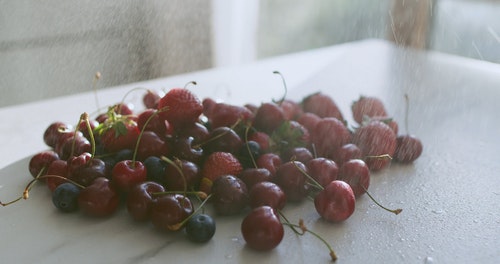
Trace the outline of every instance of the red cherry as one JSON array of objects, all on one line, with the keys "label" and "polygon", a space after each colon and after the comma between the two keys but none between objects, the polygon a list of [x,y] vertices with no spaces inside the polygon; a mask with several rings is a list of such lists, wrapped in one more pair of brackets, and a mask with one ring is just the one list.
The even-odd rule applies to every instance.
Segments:
[{"label": "red cherry", "polygon": [[338,172],[339,170],[337,164],[332,160],[325,158],[320,157],[318,158],[312,159],[308,162],[306,164],[310,176],[318,183],[323,187],[325,187],[332,181],[336,180],[338,176]]},{"label": "red cherry", "polygon": [[416,137],[412,135],[401,135],[397,137],[397,146],[394,155],[395,160],[402,163],[410,163],[416,160],[421,154],[423,150],[423,146],[421,141]]},{"label": "red cherry", "polygon": [[189,198],[183,195],[179,194],[166,194],[157,198],[156,202],[152,204],[151,210],[151,214],[150,218],[153,225],[160,230],[165,231],[174,231],[180,228],[178,225],[182,222],[189,216],[193,213],[193,206]]},{"label": "red cherry", "polygon": [[368,167],[364,161],[359,159],[353,159],[346,162],[341,166],[339,174],[339,179],[348,183],[351,187],[355,196],[357,197],[365,193],[369,186],[370,182],[370,172]]},{"label": "red cherry", "polygon": [[285,193],[287,197],[288,201],[294,202],[298,202],[303,200],[306,196],[308,192],[309,187],[307,184],[306,177],[303,172],[308,173],[307,168],[302,162],[296,161],[290,161],[281,165],[278,169],[276,173],[276,183],[282,188]]},{"label": "red cherry", "polygon": [[78,197],[78,203],[79,207],[82,211],[88,215],[93,216],[100,217],[104,217],[112,215],[118,208],[120,199],[118,193],[115,189],[111,184],[109,180],[103,177],[98,177],[100,178],[95,179],[92,184],[81,190],[81,191]]},{"label": "red cherry", "polygon": [[280,244],[284,236],[284,228],[279,218],[274,209],[268,206],[262,206],[253,209],[243,220],[241,226],[241,231],[247,246],[255,250],[262,251],[268,251],[273,249]]},{"label": "red cherry", "polygon": [[341,222],[349,218],[353,214],[355,207],[355,198],[354,194],[350,185],[343,181],[336,180],[331,182],[321,191],[317,195],[314,200],[315,207],[320,216],[324,219],[328,221],[335,222]]},{"label": "red cherry", "polygon": [[134,220],[139,221],[144,221],[150,219],[151,209],[154,202],[156,202],[156,197],[151,194],[156,193],[164,192],[165,190],[163,186],[155,182],[148,181],[133,186],[127,196],[127,210]]},{"label": "red cherry", "polygon": [[[30,173],[34,178],[46,174],[48,168],[53,161],[59,160],[59,155],[53,151],[47,150],[49,151],[43,151],[34,155],[30,160],[29,165],[29,171]],[[40,175],[39,175],[42,170],[44,170],[44,172]]]},{"label": "red cherry", "polygon": [[43,139],[46,145],[54,149],[56,145],[63,133],[64,134],[72,131],[72,126],[69,125],[62,122],[53,122],[45,131],[43,137]]},{"label": "red cherry", "polygon": [[142,162],[138,161],[127,160],[123,160],[115,164],[112,170],[112,180],[119,190],[123,192],[128,193],[133,186],[137,184],[141,183],[145,181],[147,177],[147,171],[145,167]]},{"label": "red cherry", "polygon": [[254,185],[250,190],[249,195],[249,199],[250,207],[254,208],[266,205],[278,210],[280,210],[284,208],[286,204],[286,196],[283,190],[276,184],[272,182],[264,181],[263,182],[259,182]]}]

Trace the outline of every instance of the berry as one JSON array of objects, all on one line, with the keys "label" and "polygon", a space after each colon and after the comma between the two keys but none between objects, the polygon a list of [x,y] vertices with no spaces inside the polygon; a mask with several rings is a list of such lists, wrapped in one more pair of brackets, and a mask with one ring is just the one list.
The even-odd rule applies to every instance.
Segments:
[{"label": "berry", "polygon": [[217,214],[222,215],[234,215],[240,213],[244,208],[248,206],[248,191],[246,186],[244,182],[240,179],[234,176],[230,175],[224,175],[214,180],[212,190],[212,200],[214,208]]},{"label": "berry", "polygon": [[73,212],[78,210],[78,197],[80,193],[80,189],[75,185],[71,183],[67,182],[57,186],[52,194],[52,201],[56,208],[63,212]]},{"label": "berry", "polygon": [[353,159],[346,162],[340,167],[339,176],[339,180],[341,180],[348,183],[351,187],[355,196],[357,197],[365,193],[369,187],[370,181],[370,172],[368,167],[364,161],[359,159]]},{"label": "berry", "polygon": [[343,121],[343,117],[337,105],[330,96],[327,95],[320,92],[317,93],[312,94],[304,98],[301,103],[304,112],[309,112],[315,114],[321,118],[328,117],[333,117]]},{"label": "berry", "polygon": [[423,146],[421,141],[413,135],[401,135],[397,137],[397,146],[394,155],[395,160],[402,163],[410,163],[416,160],[421,154],[423,150]]},{"label": "berry", "polygon": [[335,222],[341,222],[345,220],[350,217],[353,213],[355,208],[355,197],[350,185],[343,181],[336,180],[329,183],[314,199],[314,204],[317,211],[322,218],[328,221]]},{"label": "berry", "polygon": [[378,116],[379,117],[386,117],[387,115],[383,102],[378,98],[374,97],[360,96],[360,98],[352,103],[351,108],[353,115],[354,120],[359,124],[363,124],[362,123],[366,116],[369,118]]},{"label": "berry", "polygon": [[189,240],[193,242],[200,243],[205,243],[212,239],[215,233],[216,229],[216,224],[214,219],[210,216],[206,214],[196,214],[191,217],[186,223],[185,230]]},{"label": "berry", "polygon": [[391,128],[383,122],[377,121],[373,121],[368,124],[360,127],[354,132],[352,142],[359,147],[366,163],[371,170],[375,171],[380,170],[386,167],[390,164],[391,159],[382,155],[393,156],[397,145],[396,136]]},{"label": "berry", "polygon": [[92,184],[85,188],[80,191],[80,195],[78,197],[78,206],[82,211],[88,215],[96,217],[106,217],[112,215],[118,208],[120,199],[118,193],[114,187],[109,180],[103,177],[98,177],[100,178],[95,179]]},{"label": "berry", "polygon": [[152,205],[156,202],[156,198],[152,193],[160,193],[165,191],[162,185],[155,182],[147,181],[133,186],[127,196],[127,210],[134,220],[138,221],[142,221],[149,220],[151,212]]},{"label": "berry", "polygon": [[181,223],[193,213],[193,206],[191,200],[187,197],[183,195],[179,194],[166,194],[157,198],[156,202],[152,204],[151,213],[150,219],[153,225],[160,230],[165,231],[175,231],[181,228],[177,225]]},{"label": "berry", "polygon": [[200,185],[200,190],[208,194],[212,193],[211,192],[213,182],[218,178],[224,175],[239,175],[243,169],[241,164],[237,158],[233,154],[226,152],[214,152],[208,156],[203,164],[202,171],[202,179]]},{"label": "berry", "polygon": [[250,190],[249,195],[249,203],[251,208],[254,208],[266,205],[278,210],[280,210],[284,208],[286,204],[286,196],[283,190],[275,183],[266,181],[256,183]]},{"label": "berry", "polygon": [[162,97],[159,101],[157,106],[158,110],[163,110],[158,114],[162,120],[167,120],[171,124],[177,129],[186,125],[190,125],[198,121],[199,117],[203,111],[203,106],[201,102],[197,96],[187,89],[183,88],[173,88]]},{"label": "berry", "polygon": [[332,158],[336,150],[342,146],[350,142],[351,138],[350,132],[344,124],[337,118],[327,117],[318,122],[313,131],[312,138],[312,142],[316,150],[317,156],[323,157]]}]

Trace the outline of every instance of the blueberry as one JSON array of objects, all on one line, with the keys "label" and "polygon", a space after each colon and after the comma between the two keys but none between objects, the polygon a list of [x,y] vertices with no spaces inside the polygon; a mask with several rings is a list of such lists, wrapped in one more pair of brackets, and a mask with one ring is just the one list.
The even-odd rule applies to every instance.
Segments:
[{"label": "blueberry", "polygon": [[210,240],[214,235],[216,230],[216,226],[215,222],[211,216],[204,214],[196,214],[189,219],[186,225],[185,229],[188,237],[191,241],[199,243],[204,243]]},{"label": "blueberry", "polygon": [[75,212],[78,208],[78,198],[80,191],[79,187],[71,183],[67,182],[61,184],[57,186],[52,195],[52,199],[54,206],[63,212]]},{"label": "blueberry", "polygon": [[239,148],[238,153],[238,157],[243,166],[246,168],[254,167],[254,165],[252,161],[252,156],[255,161],[261,155],[261,151],[260,146],[257,142],[253,141],[248,141]]},{"label": "blueberry", "polygon": [[147,173],[147,179],[151,181],[154,181],[163,185],[165,184],[165,170],[168,164],[165,161],[158,157],[154,156],[150,156],[144,160],[144,166],[146,167]]}]

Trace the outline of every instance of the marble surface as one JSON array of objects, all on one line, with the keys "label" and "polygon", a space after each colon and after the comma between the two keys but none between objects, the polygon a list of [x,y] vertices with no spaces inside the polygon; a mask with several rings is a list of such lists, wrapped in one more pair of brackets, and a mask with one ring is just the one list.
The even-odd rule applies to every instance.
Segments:
[{"label": "marble surface", "polygon": [[[408,129],[424,142],[424,153],[413,165],[392,164],[390,168],[372,175],[370,192],[387,206],[403,208],[403,212],[397,216],[379,209],[366,195],[357,200],[355,213],[343,224],[332,224],[321,220],[310,201],[287,205],[284,212],[293,222],[302,217],[309,228],[321,234],[332,244],[339,258],[338,263],[496,263],[500,257],[500,187],[499,168],[500,127],[497,115],[500,111],[500,65],[435,53],[403,50],[381,40],[369,40],[285,56],[235,68],[216,69],[119,87],[99,91],[101,105],[120,101],[126,90],[141,86],[157,89],[183,85],[193,79],[200,84],[193,89],[200,97],[209,96],[237,104],[249,102],[256,103],[279,97],[282,93],[281,80],[270,72],[280,70],[287,79],[290,99],[298,99],[313,92],[320,91],[330,94],[350,121],[349,104],[362,94],[378,96],[385,102],[388,110],[400,124],[401,131],[405,132],[404,124],[405,94],[410,98]],[[187,241],[182,233],[159,233],[149,225],[134,223],[123,209],[109,219],[95,219],[76,214],[61,214],[51,204],[49,191],[41,185],[36,185],[29,199],[0,209],[0,255],[3,263],[173,263],[178,262],[199,263],[325,263],[329,261],[328,253],[321,243],[309,235],[298,237],[287,229],[282,243],[275,250],[265,253],[255,252],[245,247],[240,231],[241,217],[217,217],[217,233],[209,243],[195,246]],[[84,111],[95,108],[94,94],[80,94],[63,98],[0,109],[0,115],[4,121],[0,126],[2,150],[0,168],[0,200],[5,201],[19,195],[28,180],[27,165],[30,155],[45,149],[41,136],[47,125],[56,120],[72,122]],[[129,100],[141,100],[139,92],[131,95]]]}]

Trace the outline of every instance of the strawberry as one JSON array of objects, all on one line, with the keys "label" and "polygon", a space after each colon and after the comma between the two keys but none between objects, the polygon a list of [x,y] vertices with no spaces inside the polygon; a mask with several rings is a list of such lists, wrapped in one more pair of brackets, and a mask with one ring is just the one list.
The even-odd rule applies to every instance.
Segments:
[{"label": "strawberry", "polygon": [[203,106],[201,102],[197,96],[187,89],[183,88],[173,88],[159,100],[158,105],[158,110],[163,111],[158,114],[162,120],[167,120],[174,128],[178,128],[196,122],[203,111]]},{"label": "strawberry", "polygon": [[360,98],[352,103],[351,108],[353,115],[354,120],[359,124],[362,124],[365,116],[370,117],[368,118],[375,117],[387,117],[387,113],[384,106],[383,102],[378,98],[374,97],[360,96]]},{"label": "strawberry", "polygon": [[202,179],[200,185],[200,190],[210,195],[213,182],[218,178],[224,175],[231,175],[236,176],[240,174],[243,169],[241,164],[239,160],[232,154],[227,152],[214,152],[208,156],[203,164],[202,171]]},{"label": "strawberry", "polygon": [[94,129],[94,133],[99,136],[101,143],[106,150],[110,152],[117,152],[124,149],[134,149],[140,132],[137,124],[135,116],[124,116],[116,113],[113,108],[110,108],[107,114],[108,118],[104,122],[100,124]]},{"label": "strawberry", "polygon": [[313,113],[321,117],[334,117],[340,120],[343,120],[343,117],[338,107],[331,97],[320,92],[309,95],[304,98],[301,103],[304,112],[308,112]]},{"label": "strawberry", "polygon": [[[371,170],[376,171],[388,166],[395,152],[397,144],[396,135],[392,129],[386,124],[380,121],[373,121],[356,129],[353,135],[352,143],[358,146],[361,151],[366,163]],[[378,157],[382,155],[388,155],[391,157]]]}]

